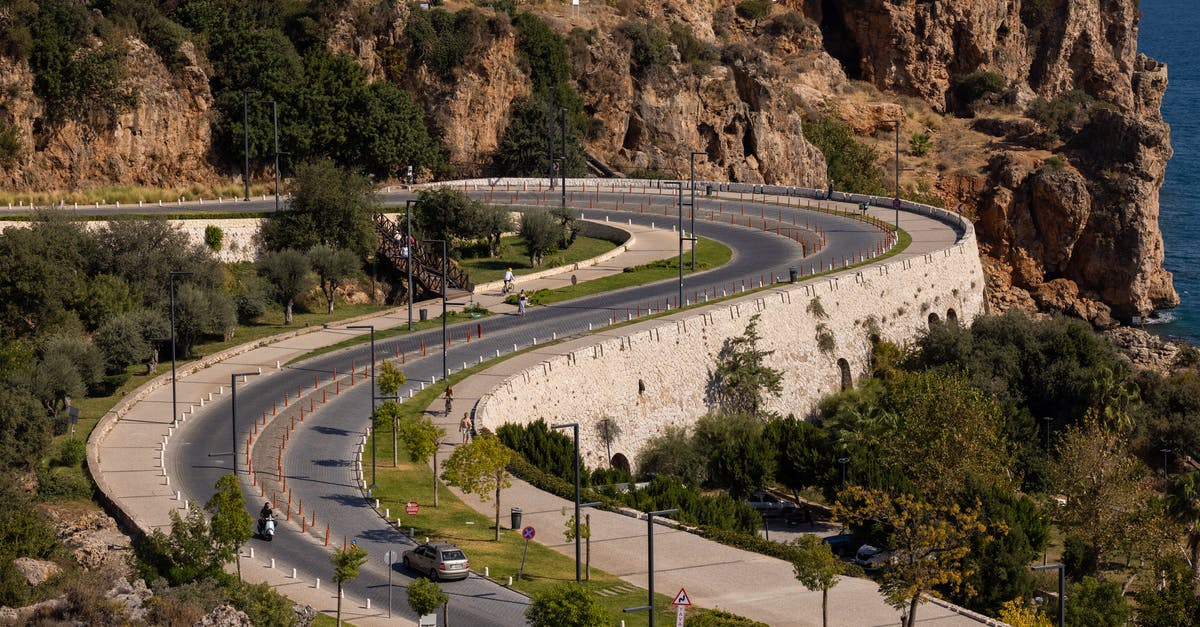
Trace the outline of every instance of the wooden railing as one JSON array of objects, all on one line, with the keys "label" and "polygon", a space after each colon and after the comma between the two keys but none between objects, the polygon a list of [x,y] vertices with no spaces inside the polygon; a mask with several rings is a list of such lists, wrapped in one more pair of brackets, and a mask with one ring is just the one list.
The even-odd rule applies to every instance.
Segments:
[{"label": "wooden railing", "polygon": [[[427,292],[439,295],[442,291],[441,255],[440,250],[434,251],[419,239],[409,249],[407,258],[403,254],[404,231],[400,226],[383,214],[379,213],[374,215],[374,224],[380,239],[379,252],[407,277],[408,265],[411,261],[414,282]],[[446,291],[461,290],[471,292],[474,288],[467,274],[452,259],[446,265]]]}]

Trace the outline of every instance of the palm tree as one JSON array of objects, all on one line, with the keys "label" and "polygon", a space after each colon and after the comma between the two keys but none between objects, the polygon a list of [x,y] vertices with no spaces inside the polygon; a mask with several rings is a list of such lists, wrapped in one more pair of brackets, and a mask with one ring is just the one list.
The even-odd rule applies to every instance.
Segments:
[{"label": "palm tree", "polygon": [[1179,476],[1168,485],[1166,497],[1168,513],[1187,528],[1187,542],[1192,567],[1197,579],[1198,588],[1200,588],[1200,471],[1193,471]]}]

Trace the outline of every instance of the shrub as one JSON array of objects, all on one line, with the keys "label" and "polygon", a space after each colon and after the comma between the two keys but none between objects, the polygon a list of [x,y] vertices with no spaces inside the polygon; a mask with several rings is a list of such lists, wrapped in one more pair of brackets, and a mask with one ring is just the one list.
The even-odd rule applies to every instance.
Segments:
[{"label": "shrub", "polygon": [[1079,536],[1071,535],[1065,539],[1062,559],[1068,577],[1076,581],[1080,581],[1086,576],[1094,575],[1098,569],[1098,555],[1094,547],[1089,544],[1087,540]]},{"label": "shrub", "polygon": [[1095,99],[1081,90],[1072,90],[1049,99],[1037,98],[1029,105],[1026,114],[1055,136],[1063,140],[1087,122],[1096,103]]},{"label": "shrub", "polygon": [[806,118],[803,130],[805,138],[822,152],[826,160],[828,176],[839,190],[872,195],[884,195],[888,192],[883,184],[884,171],[879,164],[880,157],[874,149],[858,141],[849,126],[831,117]]},{"label": "shrub", "polygon": [[772,17],[767,27],[769,33],[776,36],[786,36],[799,33],[807,29],[810,24],[804,17],[793,11],[788,11]]},{"label": "shrub", "polygon": [[[508,423],[498,428],[495,433],[505,445],[519,454],[536,467],[565,481],[574,482],[574,447],[571,437],[561,432],[551,430],[542,419],[526,425]],[[581,483],[588,484],[588,471],[581,464]]]},{"label": "shrub", "polygon": [[631,65],[634,72],[642,77],[653,69],[666,67],[673,59],[669,48],[667,35],[651,24],[644,22],[627,22],[622,28],[622,33],[631,41]]},{"label": "shrub", "polygon": [[967,105],[990,93],[1000,93],[1007,87],[1007,81],[1004,77],[997,73],[989,71],[980,70],[964,75],[957,75],[952,78],[952,85],[955,97],[960,104]]},{"label": "shrub", "polygon": [[910,153],[914,156],[922,156],[927,155],[932,145],[929,135],[925,133],[915,133],[909,138]]},{"label": "shrub", "polygon": [[736,14],[740,17],[747,20],[758,20],[770,14],[772,8],[772,4],[771,0],[744,0],[736,5]]},{"label": "shrub", "polygon": [[219,251],[222,249],[223,239],[223,230],[219,227],[215,225],[206,225],[204,233],[204,240],[206,245],[213,251]]},{"label": "shrub", "polygon": [[59,460],[62,465],[74,467],[79,466],[86,457],[86,444],[82,439],[70,438],[63,441],[60,447]]},{"label": "shrub", "polygon": [[292,601],[282,595],[266,583],[253,584],[230,579],[227,586],[230,602],[233,606],[247,614],[253,625],[295,625],[297,620]]},{"label": "shrub", "polygon": [[16,126],[0,121],[0,164],[7,165],[12,164],[19,156],[23,148],[20,132]]},{"label": "shrub", "polygon": [[762,623],[731,613],[719,610],[701,610],[701,611],[688,614],[684,623],[684,627],[766,627],[766,624]]},{"label": "shrub", "polygon": [[677,22],[671,25],[669,38],[671,43],[675,45],[683,62],[691,65],[696,72],[703,74],[720,58],[716,47],[697,38],[686,24]]}]

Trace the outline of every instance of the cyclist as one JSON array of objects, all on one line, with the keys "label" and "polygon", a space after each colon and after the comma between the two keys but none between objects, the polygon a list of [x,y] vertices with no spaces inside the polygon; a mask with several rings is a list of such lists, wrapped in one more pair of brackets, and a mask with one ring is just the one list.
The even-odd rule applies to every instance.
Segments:
[{"label": "cyclist", "polygon": [[513,273],[511,268],[508,268],[505,273],[503,279],[503,284],[502,293],[508,293],[512,291],[514,278]]}]

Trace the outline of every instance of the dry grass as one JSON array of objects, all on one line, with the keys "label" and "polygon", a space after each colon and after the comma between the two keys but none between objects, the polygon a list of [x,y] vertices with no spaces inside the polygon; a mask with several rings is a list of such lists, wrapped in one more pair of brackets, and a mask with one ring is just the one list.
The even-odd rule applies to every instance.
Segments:
[{"label": "dry grass", "polygon": [[[208,187],[196,185],[183,188],[151,188],[128,186],[108,186],[65,191],[27,192],[0,191],[0,205],[6,206],[47,207],[61,204],[70,206],[76,204],[86,205],[119,203],[131,205],[138,203],[174,202],[180,199],[188,200],[226,198],[243,198],[244,190],[243,185],[230,185]],[[250,187],[251,197],[275,194],[273,184],[255,184]]]}]

